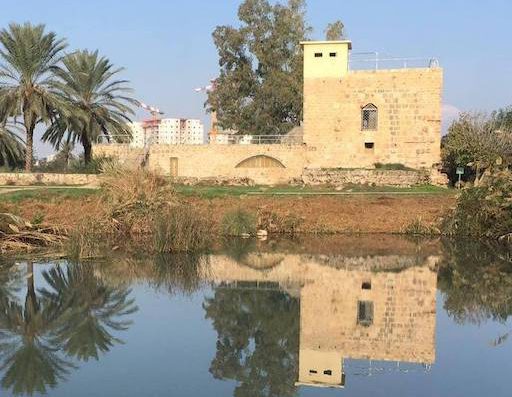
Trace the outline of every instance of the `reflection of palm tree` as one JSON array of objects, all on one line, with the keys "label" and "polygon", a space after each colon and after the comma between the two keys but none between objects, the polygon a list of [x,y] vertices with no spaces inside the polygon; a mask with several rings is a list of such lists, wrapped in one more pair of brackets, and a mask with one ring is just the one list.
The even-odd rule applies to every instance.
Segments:
[{"label": "reflection of palm tree", "polygon": [[5,372],[2,381],[2,386],[7,389],[11,388],[15,394],[32,394],[36,392],[45,393],[48,386],[53,388],[59,380],[63,379],[73,365],[58,355],[58,347],[52,337],[52,333],[58,321],[58,309],[45,300],[39,300],[34,287],[33,262],[28,262],[27,267],[27,290],[24,307],[18,302],[5,297],[0,300],[0,358],[3,363],[0,368]]},{"label": "reflection of palm tree", "polygon": [[16,266],[14,261],[0,260],[0,300],[5,299],[14,299],[16,293],[20,290],[21,286],[22,274]]},{"label": "reflection of palm tree", "polygon": [[86,362],[91,358],[99,359],[99,353],[107,353],[114,344],[123,342],[111,335],[111,331],[119,331],[127,329],[131,322],[123,318],[128,315],[134,313],[137,309],[133,299],[128,299],[131,290],[124,288],[107,286],[95,275],[91,266],[77,264],[68,266],[65,271],[60,267],[56,267],[44,273],[44,277],[50,287],[41,291],[44,297],[50,301],[56,307],[65,308],[59,320],[59,324],[55,333],[56,340],[69,355]]}]

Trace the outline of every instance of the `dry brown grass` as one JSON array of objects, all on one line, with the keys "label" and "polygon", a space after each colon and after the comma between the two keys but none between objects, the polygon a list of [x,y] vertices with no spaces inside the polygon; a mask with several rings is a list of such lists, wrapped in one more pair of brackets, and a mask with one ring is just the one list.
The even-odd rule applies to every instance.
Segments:
[{"label": "dry brown grass", "polygon": [[102,187],[101,202],[105,212],[102,216],[110,219],[117,230],[124,234],[139,234],[149,232],[153,222],[154,217],[164,210],[176,205],[177,201],[173,187],[166,179],[156,174],[143,170],[128,170],[121,168],[108,170],[103,180]]}]

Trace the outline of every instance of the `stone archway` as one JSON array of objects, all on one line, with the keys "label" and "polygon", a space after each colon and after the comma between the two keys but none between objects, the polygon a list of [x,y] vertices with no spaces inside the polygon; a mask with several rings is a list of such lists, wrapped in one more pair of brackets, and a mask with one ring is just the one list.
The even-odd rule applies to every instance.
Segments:
[{"label": "stone archway", "polygon": [[281,161],[269,156],[263,155],[257,155],[248,158],[239,163],[235,168],[286,168]]}]

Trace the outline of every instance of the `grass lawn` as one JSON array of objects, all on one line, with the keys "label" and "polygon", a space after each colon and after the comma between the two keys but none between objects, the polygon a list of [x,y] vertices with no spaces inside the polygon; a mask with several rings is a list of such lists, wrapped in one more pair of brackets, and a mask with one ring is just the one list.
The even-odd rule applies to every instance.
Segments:
[{"label": "grass lawn", "polygon": [[229,196],[252,195],[274,195],[278,196],[289,195],[324,195],[337,194],[341,195],[358,194],[423,194],[454,194],[455,190],[429,185],[421,186],[417,186],[409,188],[389,187],[376,187],[360,185],[348,186],[342,190],[338,191],[331,187],[325,187],[321,186],[317,187],[285,186],[266,187],[262,186],[189,186],[177,185],[175,188],[178,193],[187,196],[193,196],[210,199]]},{"label": "grass lawn", "polygon": [[[45,201],[64,199],[78,199],[94,195],[98,193],[98,189],[90,188],[64,187],[47,188],[43,187],[29,187],[25,188],[9,187],[6,188],[2,187],[0,191],[0,202],[8,202],[15,203],[31,199]],[[7,190],[7,192],[2,193],[2,190]],[[8,190],[15,190],[9,193]]]}]

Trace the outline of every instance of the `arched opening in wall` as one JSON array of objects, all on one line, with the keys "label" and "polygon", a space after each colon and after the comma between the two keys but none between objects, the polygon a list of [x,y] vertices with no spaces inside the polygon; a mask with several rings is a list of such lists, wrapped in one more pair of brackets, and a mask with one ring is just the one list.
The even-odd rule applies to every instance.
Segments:
[{"label": "arched opening in wall", "polygon": [[249,158],[239,163],[235,168],[286,168],[280,161],[272,157],[264,155],[258,155]]}]

